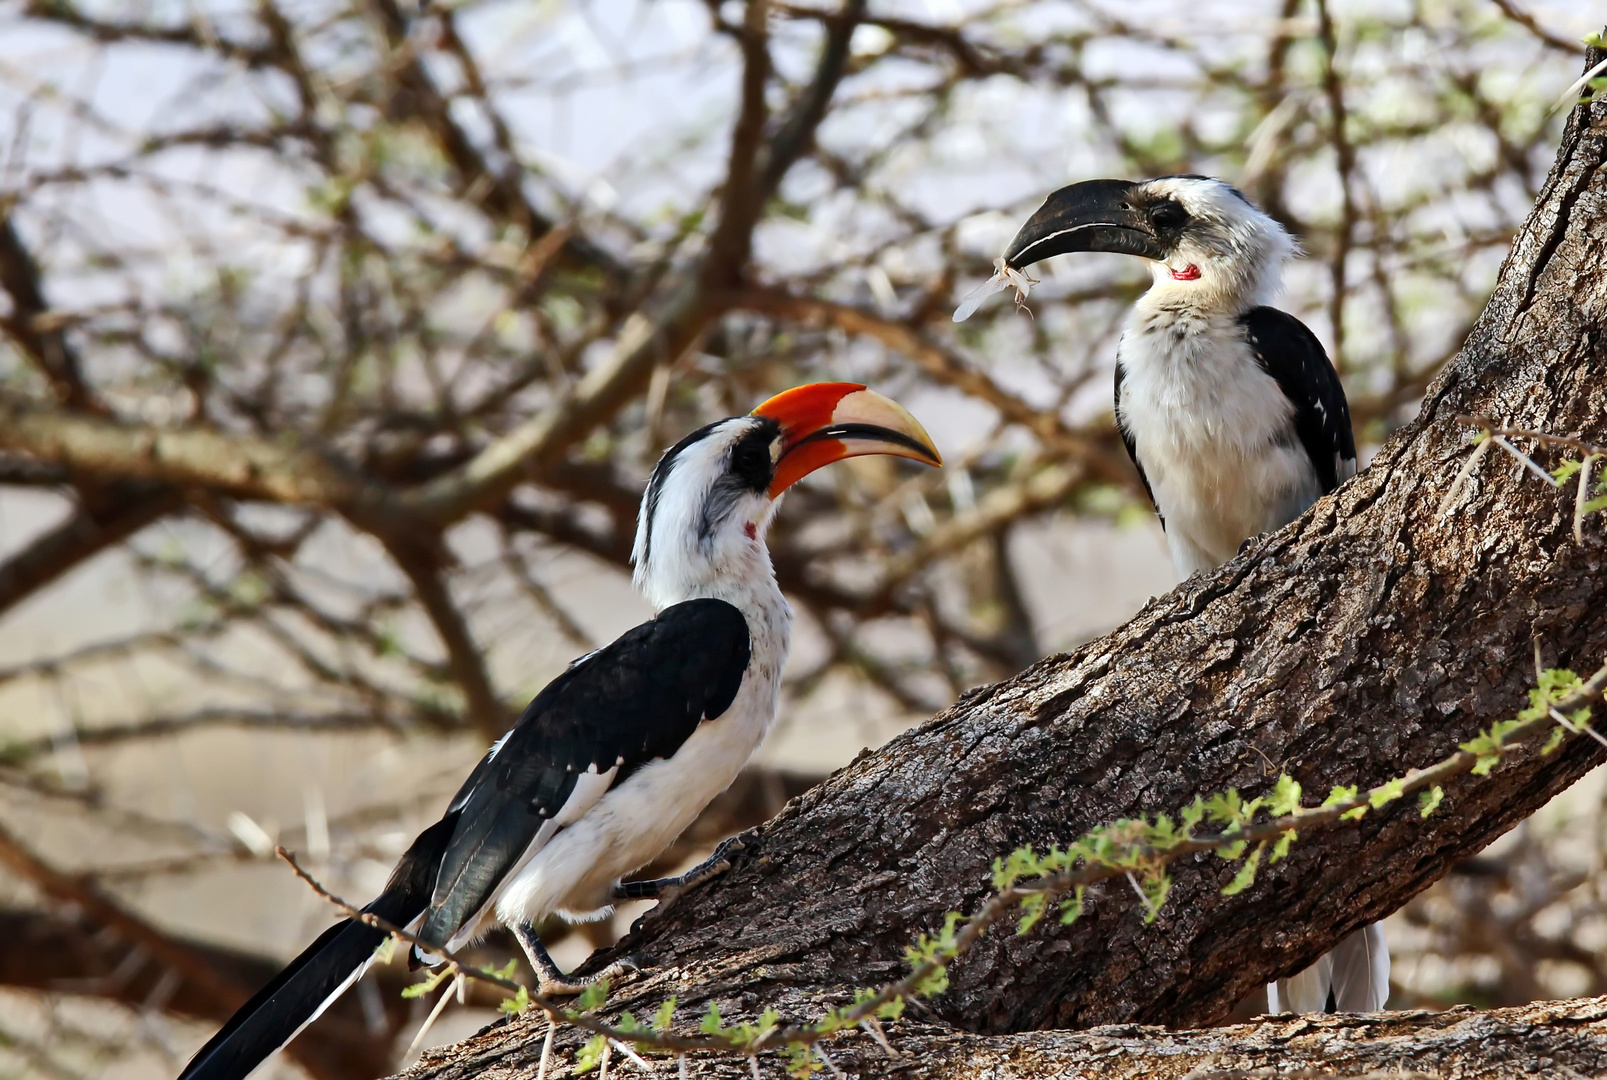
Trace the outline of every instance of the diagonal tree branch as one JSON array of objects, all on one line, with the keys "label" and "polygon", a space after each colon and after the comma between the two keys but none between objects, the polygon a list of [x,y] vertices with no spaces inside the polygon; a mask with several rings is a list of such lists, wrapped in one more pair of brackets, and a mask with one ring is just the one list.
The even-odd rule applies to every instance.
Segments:
[{"label": "diagonal tree branch", "polygon": [[507,731],[515,718],[496,691],[484,662],[484,658],[457,603],[451,594],[443,573],[445,554],[440,537],[423,537],[390,530],[380,536],[392,557],[414,587],[415,594],[441,639],[447,655],[447,667],[463,693],[471,721],[489,743]]},{"label": "diagonal tree branch", "polygon": [[275,502],[343,507],[374,499],[369,483],[326,455],[283,441],[192,427],[159,428],[59,410],[12,397],[0,397],[0,446],[91,476],[164,482],[179,487],[197,487]]},{"label": "diagonal tree branch", "polygon": [[[0,907],[0,986],[107,999],[144,1011],[157,1001],[163,1013],[222,1023],[231,1015],[231,1006],[202,983],[185,977],[164,986],[165,965],[153,963],[147,948],[86,915],[75,919],[44,912]],[[382,970],[367,976],[380,982],[378,999],[388,1023],[378,1032],[371,1030],[358,995],[345,996],[299,1039],[291,1052],[316,1076],[339,1080],[384,1074],[393,1064],[392,1041],[409,1013],[399,993],[409,980],[399,973]],[[238,987],[261,986],[276,974],[283,961],[180,937],[163,935],[176,948]]]},{"label": "diagonal tree branch", "polygon": [[91,487],[84,493],[80,507],[60,524],[42,534],[0,564],[0,614],[8,610],[103,551],[118,544],[159,519],[178,510],[184,504],[177,490],[160,485],[140,482],[119,481],[108,485]]},{"label": "diagonal tree branch", "polygon": [[[145,921],[88,881],[71,876],[49,865],[5,827],[0,825],[0,863],[58,903],[74,906],[83,920],[115,935],[160,968],[174,973],[189,986],[174,992],[192,999],[197,996],[213,1003],[211,1013],[229,1014],[247,1000],[254,987],[236,964],[214,964],[219,955],[216,950],[196,950]],[[299,1040],[290,1052],[318,1080],[350,1080],[345,1055],[326,1040]]]},{"label": "diagonal tree branch", "polygon": [[0,203],[0,285],[10,297],[11,311],[0,321],[0,325],[43,373],[60,401],[73,408],[88,409],[96,407],[84,377],[79,357],[67,341],[63,322],[53,319],[44,296],[38,264],[17,233],[15,217],[9,204]]}]

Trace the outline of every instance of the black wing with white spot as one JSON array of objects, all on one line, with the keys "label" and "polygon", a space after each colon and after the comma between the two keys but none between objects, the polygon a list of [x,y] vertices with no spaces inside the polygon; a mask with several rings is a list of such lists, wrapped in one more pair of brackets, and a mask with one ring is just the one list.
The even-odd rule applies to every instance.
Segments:
[{"label": "black wing with white spot", "polygon": [[750,658],[750,635],[745,619],[733,605],[717,599],[696,599],[672,606],[566,670],[537,695],[508,734],[482,760],[451,802],[459,818],[443,857],[430,907],[418,936],[442,946],[480,910],[545,827],[549,838],[561,825],[565,806],[574,795],[581,801],[593,800],[648,762],[672,756],[703,722],[721,716],[734,701]]},{"label": "black wing with white spot", "polygon": [[1121,408],[1121,395],[1124,373],[1122,365],[1118,359],[1115,369],[1114,414],[1118,432],[1129,455],[1134,464],[1147,496],[1155,509],[1164,530],[1165,520],[1159,509],[1137,450],[1136,441],[1128,429]]},{"label": "black wing with white spot", "polygon": [[1341,381],[1315,334],[1294,316],[1270,307],[1254,307],[1239,318],[1252,352],[1260,367],[1275,379],[1283,393],[1295,407],[1296,433],[1313,465],[1324,493],[1330,492],[1356,472],[1356,450],[1348,406]]}]

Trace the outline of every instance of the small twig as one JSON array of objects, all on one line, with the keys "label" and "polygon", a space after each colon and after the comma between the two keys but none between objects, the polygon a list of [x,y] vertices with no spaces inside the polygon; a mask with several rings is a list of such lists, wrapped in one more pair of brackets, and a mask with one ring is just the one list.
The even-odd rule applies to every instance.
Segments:
[{"label": "small twig", "polygon": [[1582,453],[1601,455],[1607,454],[1607,447],[1593,444],[1576,437],[1559,435],[1528,429],[1506,427],[1485,415],[1460,415],[1456,418],[1459,423],[1478,428],[1493,436],[1529,439],[1553,445],[1570,447]]},{"label": "small twig", "polygon": [[846,1076],[831,1058],[822,1044],[815,1044],[813,1050],[837,1080],[847,1080]]},{"label": "small twig", "polygon": [[[515,993],[527,989],[518,983],[484,971],[468,968],[443,947],[426,941],[409,931],[365,910],[355,907],[332,893],[300,866],[294,855],[281,845],[274,850],[313,891],[355,920],[384,931],[405,942],[442,957],[451,972],[488,982]],[[552,1012],[563,1018],[563,1012],[553,1005]],[[539,1001],[535,994],[530,996],[533,1002]]]},{"label": "small twig", "polygon": [[611,1044],[635,1063],[646,1073],[652,1074],[656,1070],[649,1062],[638,1054],[627,1044],[616,1039],[610,1039]]},{"label": "small twig", "polygon": [[1491,0],[1495,5],[1510,20],[1527,30],[1535,37],[1550,47],[1583,55],[1587,52],[1586,47],[1582,43],[1553,32],[1540,25],[1534,16],[1518,7],[1512,0]]},{"label": "small twig", "polygon": [[1499,434],[1493,434],[1490,439],[1511,455],[1523,466],[1532,472],[1539,478],[1554,488],[1560,487],[1560,483],[1546,470],[1526,454],[1516,448],[1503,436]]},{"label": "small twig", "polygon": [[1594,464],[1600,455],[1595,453],[1586,453],[1582,459],[1576,491],[1573,524],[1574,537],[1577,544],[1584,545],[1583,522],[1589,497],[1589,482]]},{"label": "small twig", "polygon": [[[1481,451],[1494,441],[1526,467],[1556,488],[1562,484],[1530,457],[1514,447],[1508,439],[1519,438],[1575,450],[1582,455],[1575,497],[1573,532],[1576,543],[1584,544],[1583,523],[1589,498],[1589,484],[1593,466],[1597,459],[1607,455],[1607,448],[1570,436],[1564,436],[1528,429],[1504,427],[1488,416],[1463,416],[1457,418],[1458,422],[1481,428],[1487,437],[1480,445]],[[1465,465],[1440,508],[1440,516],[1444,518],[1463,481],[1483,455],[1476,451]]]},{"label": "small twig", "polygon": [[1607,58],[1590,67],[1578,80],[1569,86],[1557,100],[1551,111],[1555,111],[1576,106],[1579,101],[1579,92],[1588,85],[1591,80],[1607,70]]},{"label": "small twig", "polygon": [[408,1061],[421,1046],[428,1033],[451,1000],[459,993],[466,980],[462,974],[457,974],[442,993],[402,1056],[403,1062]]},{"label": "small twig", "polygon": [[1156,915],[1158,909],[1154,906],[1149,898],[1143,891],[1132,872],[1128,871],[1125,876],[1152,919]]},{"label": "small twig", "polygon": [[1607,738],[1593,728],[1588,726],[1582,728],[1576,725],[1553,706],[1549,711],[1558,724],[1573,734],[1586,734],[1603,746],[1607,748]]},{"label": "small twig", "polygon": [[676,1035],[670,1032],[627,1031],[605,1024],[586,1014],[565,1010],[543,996],[518,983],[484,970],[469,967],[444,947],[423,940],[413,933],[378,916],[353,906],[328,890],[299,865],[293,854],[280,846],[275,851],[314,892],[351,917],[442,958],[447,970],[454,975],[489,983],[516,994],[524,993],[527,1000],[552,1021],[564,1021],[597,1035],[671,1051],[729,1051],[737,1047],[730,1040],[717,1037],[697,1038]]},{"label": "small twig", "polygon": [[870,1033],[874,1039],[878,1042],[890,1058],[897,1058],[902,1056],[899,1051],[892,1046],[885,1033],[878,1019],[873,1015],[860,1019],[860,1027]]},{"label": "small twig", "polygon": [[1438,518],[1443,520],[1456,506],[1462,489],[1469,479],[1473,471],[1487,454],[1491,445],[1491,440],[1485,439],[1479,443],[1458,472],[1450,488],[1441,502],[1438,512]]},{"label": "small twig", "polygon": [[551,1060],[554,1037],[557,1027],[556,1020],[549,1016],[547,1029],[543,1044],[538,1071],[538,1080],[547,1080]]}]

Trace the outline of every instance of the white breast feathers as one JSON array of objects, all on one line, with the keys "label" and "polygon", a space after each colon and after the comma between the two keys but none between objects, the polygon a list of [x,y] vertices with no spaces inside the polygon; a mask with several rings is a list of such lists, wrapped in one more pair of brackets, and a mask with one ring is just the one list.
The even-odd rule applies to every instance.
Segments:
[{"label": "white breast feathers", "polygon": [[1164,522],[1178,578],[1229,560],[1246,539],[1290,521],[1321,496],[1320,484],[1293,427],[1294,406],[1255,360],[1234,317],[1208,315],[1169,306],[1158,310],[1136,310],[1117,349],[1123,375],[1120,393],[1121,421],[1130,436]]}]

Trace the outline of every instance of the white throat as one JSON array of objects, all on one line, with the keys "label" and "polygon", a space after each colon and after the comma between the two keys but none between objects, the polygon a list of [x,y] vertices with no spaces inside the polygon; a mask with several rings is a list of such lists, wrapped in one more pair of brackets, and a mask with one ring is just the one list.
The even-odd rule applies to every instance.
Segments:
[{"label": "white throat", "polygon": [[1281,290],[1282,266],[1299,250],[1291,237],[1277,221],[1251,205],[1234,189],[1216,180],[1176,176],[1150,182],[1146,189],[1175,199],[1191,215],[1188,230],[1166,261],[1149,262],[1154,284],[1136,304],[1141,313],[1183,309],[1202,316],[1213,314],[1236,316],[1256,306],[1272,304]]},{"label": "white throat", "polygon": [[656,611],[695,598],[715,598],[731,603],[748,618],[756,647],[769,630],[776,634],[770,642],[785,657],[792,615],[776,581],[765,539],[771,519],[778,502],[761,493],[720,488],[730,441],[745,421],[733,419],[679,450],[655,478],[644,500],[633,553],[635,583]]}]

